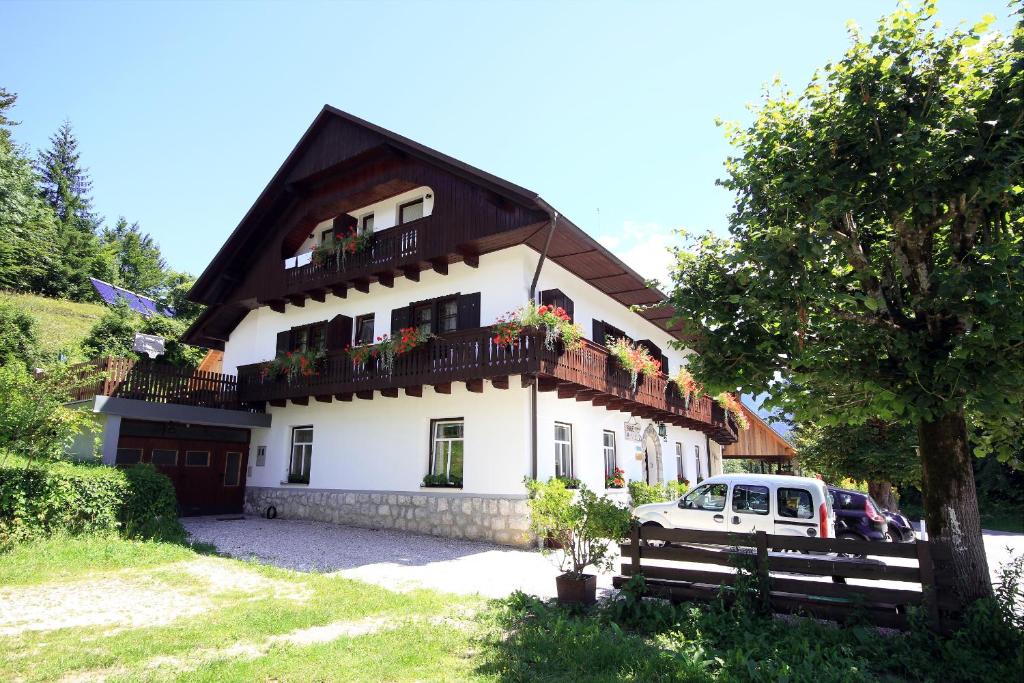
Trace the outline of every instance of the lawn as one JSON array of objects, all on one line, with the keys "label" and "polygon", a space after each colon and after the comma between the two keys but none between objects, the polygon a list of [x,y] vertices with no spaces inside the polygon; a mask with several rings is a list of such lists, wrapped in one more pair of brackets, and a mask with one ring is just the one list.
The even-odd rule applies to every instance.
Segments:
[{"label": "lawn", "polygon": [[628,591],[614,601],[580,613],[520,594],[495,602],[425,590],[400,593],[331,574],[300,573],[216,556],[209,549],[85,536],[25,544],[0,557],[0,679],[22,681],[82,680],[137,681],[464,681],[819,681],[1016,680],[1024,661],[1020,623],[1007,629],[993,611],[979,611],[970,618],[973,626],[950,638],[939,638],[922,629],[903,635],[881,633],[867,624],[832,625],[810,620],[757,614],[750,603],[682,605],[635,599]]},{"label": "lawn", "polygon": [[83,359],[79,346],[93,326],[108,309],[104,304],[76,302],[60,299],[55,299],[26,293],[0,292],[0,301],[8,301],[31,315],[37,322],[38,337],[45,352],[55,357],[64,352],[72,361]]}]

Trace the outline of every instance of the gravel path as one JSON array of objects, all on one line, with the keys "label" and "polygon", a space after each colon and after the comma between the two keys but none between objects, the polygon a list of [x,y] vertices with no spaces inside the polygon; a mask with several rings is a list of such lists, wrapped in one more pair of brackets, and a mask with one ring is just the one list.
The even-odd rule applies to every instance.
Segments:
[{"label": "gravel path", "polygon": [[[253,558],[274,565],[301,571],[334,572],[396,590],[407,590],[422,587],[463,594],[477,593],[489,597],[503,597],[518,589],[538,596],[553,597],[555,593],[554,577],[560,573],[553,560],[536,552],[479,542],[436,537],[396,530],[374,530],[317,522],[294,520],[269,520],[258,517],[220,521],[213,517],[184,518],[182,522],[194,540],[212,544],[222,552],[241,559]],[[599,576],[599,593],[611,588],[611,574]]]}]

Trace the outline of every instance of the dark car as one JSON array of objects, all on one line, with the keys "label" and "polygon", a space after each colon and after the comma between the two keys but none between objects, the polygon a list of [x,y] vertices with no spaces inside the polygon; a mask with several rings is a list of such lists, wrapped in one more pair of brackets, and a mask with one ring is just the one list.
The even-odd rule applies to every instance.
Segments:
[{"label": "dark car", "polygon": [[914,530],[908,519],[904,516],[883,508],[882,512],[887,521],[889,533],[894,542],[915,542],[916,538]]},{"label": "dark car", "polygon": [[836,515],[835,528],[836,537],[840,539],[876,541],[889,541],[888,524],[880,506],[867,494],[857,491],[827,487],[833,499],[833,506]]}]

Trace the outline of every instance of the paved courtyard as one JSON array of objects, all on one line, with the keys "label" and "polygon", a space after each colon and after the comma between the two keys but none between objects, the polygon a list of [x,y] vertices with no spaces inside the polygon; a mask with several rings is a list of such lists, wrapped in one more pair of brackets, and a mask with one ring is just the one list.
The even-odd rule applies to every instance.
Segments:
[{"label": "paved courtyard", "polygon": [[[477,593],[490,597],[502,597],[518,589],[542,597],[553,597],[555,593],[554,577],[560,573],[553,557],[546,557],[537,552],[478,542],[436,537],[396,530],[373,530],[318,522],[247,517],[243,519],[218,519],[214,517],[196,517],[181,520],[194,540],[212,544],[222,552],[241,559],[253,558],[273,565],[303,571],[331,572],[398,590],[407,590],[422,587],[463,594]],[[985,543],[993,578],[1001,565],[1011,557],[1024,554],[1024,535],[985,531]],[[603,574],[598,577],[599,594],[610,590],[612,574]]]},{"label": "paved courtyard", "polygon": [[[396,530],[373,530],[318,522],[247,517],[243,519],[220,521],[213,516],[181,519],[194,540],[213,544],[222,552],[241,559],[252,558],[274,565],[303,571],[336,572],[344,576],[400,590],[422,587],[457,593],[501,597],[517,590],[544,597],[555,596],[554,577],[560,573],[553,557],[545,557],[538,552],[479,542],[436,537]],[[599,576],[599,591],[610,589],[612,574]]]}]

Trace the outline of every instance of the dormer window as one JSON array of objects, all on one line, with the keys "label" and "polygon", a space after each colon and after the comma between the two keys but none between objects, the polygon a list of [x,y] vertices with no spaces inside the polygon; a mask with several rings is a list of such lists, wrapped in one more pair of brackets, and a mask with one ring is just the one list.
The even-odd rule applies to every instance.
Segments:
[{"label": "dormer window", "polygon": [[399,224],[404,224],[418,219],[424,217],[424,201],[422,197],[413,201],[402,204],[398,207],[398,212]]}]

